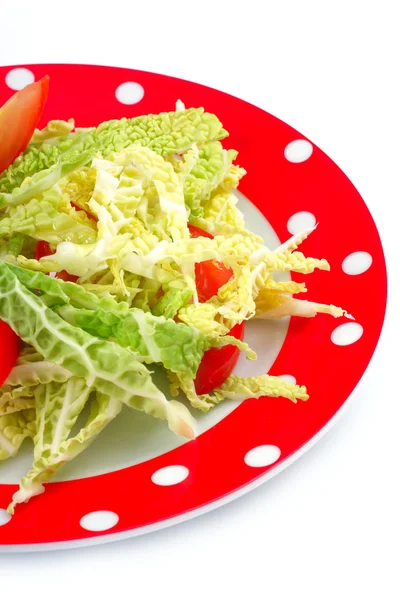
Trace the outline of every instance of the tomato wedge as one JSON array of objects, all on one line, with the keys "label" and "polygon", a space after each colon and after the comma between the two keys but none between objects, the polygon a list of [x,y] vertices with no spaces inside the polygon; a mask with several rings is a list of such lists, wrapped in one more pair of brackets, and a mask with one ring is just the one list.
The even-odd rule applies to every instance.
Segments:
[{"label": "tomato wedge", "polygon": [[214,236],[208,232],[197,227],[192,225],[188,225],[188,227],[190,234],[192,238],[205,237],[211,239],[213,239]]},{"label": "tomato wedge", "polygon": [[[200,302],[205,302],[218,293],[219,288],[226,284],[230,280],[233,275],[232,269],[225,267],[222,263],[212,260],[204,261],[195,265],[195,274],[198,297]],[[192,238],[202,237],[213,238],[211,234],[196,227],[189,225],[189,230]]]},{"label": "tomato wedge", "polygon": [[[222,385],[232,372],[238,360],[240,354],[240,350],[234,346],[229,345],[220,349],[212,348],[204,353],[204,354],[196,375],[195,384],[196,393],[200,395],[209,393],[216,388]],[[228,334],[243,341],[244,331],[244,321],[242,323],[235,325]]]},{"label": "tomato wedge", "polygon": [[[12,163],[27,146],[41,117],[48,94],[49,77],[45,75],[43,79],[27,86],[13,95],[0,109],[0,173],[9,167]],[[19,356],[19,339],[8,325],[0,321],[0,385],[4,382]]]},{"label": "tomato wedge", "polygon": [[98,220],[95,216],[81,208],[72,202],[71,201],[71,205],[75,210],[80,211],[82,211],[86,213],[87,217],[91,220],[95,222],[99,221]]},{"label": "tomato wedge", "polygon": [[48,93],[49,81],[49,77],[45,76],[39,81],[28,85],[24,88],[13,95],[0,109],[0,173],[9,167],[16,158],[24,151],[30,140],[38,124],[44,108]]},{"label": "tomato wedge", "polygon": [[[227,378],[232,372],[238,360],[240,354],[240,350],[234,346],[229,345],[219,349],[213,348],[205,352],[196,375],[195,384],[196,393],[200,395],[209,393],[214,389],[222,385]],[[227,283],[233,275],[233,270],[216,261],[211,260],[195,264],[196,285],[200,302],[205,302],[218,293],[219,288]],[[192,237],[201,237],[214,238],[211,234],[196,227],[189,225],[189,229]],[[229,333],[229,334],[243,341],[244,331],[244,322],[235,326]]]},{"label": "tomato wedge", "polygon": [[8,376],[11,370],[14,366],[19,356],[19,338],[9,326],[0,320],[0,385],[2,385]]},{"label": "tomato wedge", "polygon": [[54,254],[54,251],[52,251],[48,242],[44,241],[38,241],[36,248],[35,255],[35,259],[39,261],[42,257],[47,256]]}]

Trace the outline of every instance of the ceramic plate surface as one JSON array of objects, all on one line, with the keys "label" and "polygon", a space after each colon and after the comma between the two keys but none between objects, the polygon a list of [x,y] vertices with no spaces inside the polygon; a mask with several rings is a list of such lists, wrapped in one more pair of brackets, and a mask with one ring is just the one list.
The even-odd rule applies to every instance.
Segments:
[{"label": "ceramic plate surface", "polygon": [[[342,306],[356,318],[353,322],[321,315],[316,318],[266,323],[248,323],[245,338],[260,356],[255,364],[241,359],[235,372],[250,375],[268,372],[307,386],[311,400],[295,405],[284,399],[250,399],[240,404],[225,402],[207,415],[199,415],[199,438],[186,443],[174,437],[163,423],[127,410],[115,420],[84,454],[65,467],[43,495],[18,508],[12,519],[5,510],[21,476],[27,471],[31,458],[28,443],[17,457],[0,465],[0,551],[41,550],[104,542],[140,534],[190,518],[243,494],[285,467],[315,442],[335,419],[362,376],[372,356],[382,328],[386,302],[386,270],[381,244],[373,219],[356,189],[335,163],[305,137],[275,117],[242,100],[204,86],[166,76],[127,69],[84,65],[26,65],[0,68],[0,106],[16,90],[48,73],[50,77],[50,94],[42,120],[74,118],[78,127],[94,126],[105,120],[173,110],[177,99],[216,114],[230,133],[223,145],[239,150],[238,162],[248,173],[240,184],[239,205],[250,229],[262,235],[268,247],[275,248],[292,234],[318,223],[318,228],[300,248],[307,255],[327,258],[332,272],[316,272],[305,277],[309,299]],[[295,281],[303,281],[305,276],[293,275]]]}]

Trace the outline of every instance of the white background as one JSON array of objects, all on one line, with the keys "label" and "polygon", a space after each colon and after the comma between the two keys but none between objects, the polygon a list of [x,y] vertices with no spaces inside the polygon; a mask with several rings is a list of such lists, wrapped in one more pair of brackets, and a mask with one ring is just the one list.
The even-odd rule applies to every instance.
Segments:
[{"label": "white background", "polygon": [[400,145],[399,44],[398,21],[395,15],[397,1],[271,1],[189,2],[122,2],[95,3],[18,2],[4,1],[1,12],[0,64],[39,62],[81,62],[124,66],[165,73],[207,84],[249,100],[288,122],[309,137],[339,164],[361,193],[375,218],[382,237],[388,264],[390,296],[386,323],[379,347],[353,403],[339,424],[302,459],[259,489],[229,505],[183,525],[124,542],[87,549],[31,555],[0,555],[0,593],[2,598],[85,598],[102,590],[116,598],[223,598],[234,597],[284,599],[364,598],[368,592],[373,599],[396,600],[400,597],[399,567],[400,497],[398,488],[400,447],[400,359],[394,356],[400,334],[399,299],[399,219]]}]

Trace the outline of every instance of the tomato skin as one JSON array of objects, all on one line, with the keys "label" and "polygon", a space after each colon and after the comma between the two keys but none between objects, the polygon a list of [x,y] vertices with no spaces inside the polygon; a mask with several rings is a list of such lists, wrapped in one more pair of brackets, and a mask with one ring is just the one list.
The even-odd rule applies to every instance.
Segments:
[{"label": "tomato skin", "polygon": [[67,271],[63,270],[55,274],[55,278],[63,280],[63,281],[76,283],[80,277],[69,274]]},{"label": "tomato skin", "polygon": [[190,234],[191,238],[205,237],[211,239],[213,239],[214,236],[208,232],[192,225],[188,225],[188,227]]},{"label": "tomato skin", "polygon": [[[240,350],[234,346],[229,345],[219,349],[212,348],[205,352],[197,372],[195,380],[195,385],[196,393],[200,395],[209,393],[216,388],[220,387],[232,372],[237,362],[240,355]],[[243,341],[244,333],[244,321],[242,323],[235,325],[228,334]]]},{"label": "tomato skin", "polygon": [[[221,263],[213,260],[209,260],[195,264],[195,278],[199,301],[203,303],[207,301],[218,293],[219,289],[229,281],[233,275],[233,271]],[[205,237],[212,239],[213,237],[211,234],[196,227],[189,225],[188,227],[192,238]]]},{"label": "tomato skin", "polygon": [[[31,84],[14,94],[0,109],[0,173],[9,167],[13,162],[25,149],[28,144],[41,117],[48,94],[49,77],[47,75],[39,81]],[[0,320],[0,386],[4,382],[19,356],[20,344],[19,338],[8,325]]]},{"label": "tomato skin", "polygon": [[209,299],[218,294],[219,289],[229,281],[233,275],[233,271],[217,261],[210,260],[195,264],[195,274],[196,286],[198,293],[198,300],[203,303],[208,301]]},{"label": "tomato skin", "polygon": [[81,208],[72,202],[71,201],[71,205],[75,210],[80,211],[82,211],[86,213],[87,217],[91,220],[95,222],[99,221],[98,220],[95,216]]},{"label": "tomato skin", "polygon": [[0,173],[7,169],[20,154],[24,151],[30,140],[41,117],[48,95],[49,81],[49,77],[45,76],[39,81],[28,85],[24,88],[14,94],[0,109]]},{"label": "tomato skin", "polygon": [[0,385],[2,385],[8,376],[11,370],[14,366],[18,358],[20,350],[20,342],[18,337],[10,327],[4,322],[0,321]]},{"label": "tomato skin", "polygon": [[[232,372],[237,362],[240,355],[240,350],[234,346],[229,345],[219,349],[213,348],[205,352],[197,372],[195,382],[196,393],[200,395],[209,393],[216,388],[222,385]],[[198,298],[200,302],[205,302],[218,293],[219,289],[229,281],[233,275],[233,271],[229,268],[219,262],[212,260],[195,263],[195,270],[196,286],[198,294]],[[213,235],[197,227],[190,225],[188,227],[192,238],[205,237],[212,239]],[[243,340],[244,334],[244,322],[233,327],[229,334],[238,339]]]},{"label": "tomato skin", "polygon": [[36,248],[35,255],[35,259],[39,261],[42,257],[47,256],[54,254],[54,251],[52,251],[48,242],[44,241],[38,241]]}]

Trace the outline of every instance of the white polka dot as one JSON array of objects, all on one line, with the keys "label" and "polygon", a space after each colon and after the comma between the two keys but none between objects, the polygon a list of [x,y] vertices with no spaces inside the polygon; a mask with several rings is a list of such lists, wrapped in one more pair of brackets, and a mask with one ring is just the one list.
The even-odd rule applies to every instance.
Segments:
[{"label": "white polka dot", "polygon": [[137,103],[143,98],[144,94],[144,89],[139,83],[133,82],[126,82],[118,86],[115,93],[117,100],[122,103],[128,105],[132,105]]},{"label": "white polka dot", "polygon": [[299,139],[291,142],[285,147],[284,151],[284,155],[286,159],[290,162],[294,163],[298,163],[306,161],[311,155],[313,151],[313,147],[311,143],[307,140]]},{"label": "white polka dot", "polygon": [[315,216],[311,213],[306,211],[301,211],[291,216],[287,223],[287,228],[290,233],[294,235],[303,231],[307,229],[312,229],[316,224],[316,220]]},{"label": "white polka dot", "polygon": [[0,527],[7,524],[11,519],[11,515],[4,509],[1,509],[0,507]]},{"label": "white polka dot", "polygon": [[372,263],[372,257],[369,253],[362,251],[358,251],[350,254],[344,259],[342,264],[342,268],[345,273],[349,275],[358,275],[363,273],[367,271],[370,267]]},{"label": "white polka dot", "polygon": [[186,467],[179,465],[172,465],[167,467],[160,469],[153,474],[151,478],[153,482],[157,485],[163,486],[167,486],[174,485],[180,483],[186,479],[189,475],[189,471]]},{"label": "white polka dot", "polygon": [[349,345],[354,343],[360,339],[363,333],[363,328],[360,324],[355,322],[345,323],[335,328],[331,335],[331,341],[335,344],[340,346],[344,346]]},{"label": "white polka dot", "polygon": [[280,375],[279,378],[290,384],[296,384],[296,378],[293,376],[289,374],[282,374],[284,375]]},{"label": "white polka dot", "polygon": [[103,511],[96,511],[86,514],[80,521],[80,526],[84,529],[91,531],[103,531],[108,530],[112,528],[117,524],[119,520],[119,516],[115,513],[111,511],[101,510]]},{"label": "white polka dot", "polygon": [[33,83],[35,79],[34,74],[29,70],[25,68],[15,68],[7,73],[5,79],[6,85],[10,88],[14,90],[20,90],[29,84]]},{"label": "white polka dot", "polygon": [[279,459],[281,452],[277,446],[273,445],[262,445],[257,447],[256,447],[246,453],[244,460],[247,465],[251,467],[263,467],[268,466],[274,463]]}]

